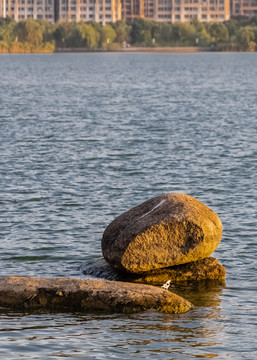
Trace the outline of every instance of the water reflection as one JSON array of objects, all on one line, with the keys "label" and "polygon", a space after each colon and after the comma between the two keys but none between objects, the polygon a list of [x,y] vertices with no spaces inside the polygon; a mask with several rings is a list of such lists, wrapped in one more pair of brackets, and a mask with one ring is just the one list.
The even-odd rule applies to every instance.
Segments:
[{"label": "water reflection", "polygon": [[6,312],[2,309],[0,319],[1,323],[0,342],[5,345],[1,348],[5,359],[12,359],[10,353],[14,351],[27,359],[65,357],[71,358],[102,359],[119,358],[133,359],[148,358],[153,359],[160,358],[165,360],[176,359],[212,358],[219,356],[211,349],[221,345],[224,324],[221,320],[220,307],[196,307],[185,314],[176,315],[170,314],[163,314],[150,311],[137,314],[118,314],[112,315],[100,314],[59,314]]},{"label": "water reflection", "polygon": [[208,307],[217,307],[221,305],[223,291],[226,287],[225,282],[218,281],[212,280],[205,280],[207,281],[193,282],[184,283],[173,285],[171,291],[185,298],[190,301],[193,305],[197,306]]}]

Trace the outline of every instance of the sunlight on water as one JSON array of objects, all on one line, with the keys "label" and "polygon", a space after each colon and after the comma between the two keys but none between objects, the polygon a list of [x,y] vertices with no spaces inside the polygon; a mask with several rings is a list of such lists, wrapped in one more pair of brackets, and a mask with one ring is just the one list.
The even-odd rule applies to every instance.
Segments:
[{"label": "sunlight on water", "polygon": [[223,239],[214,254],[227,269],[226,284],[205,283],[176,286],[170,289],[190,300],[195,306],[190,312],[180,315],[157,314],[151,311],[134,315],[29,313],[19,313],[2,309],[0,315],[0,356],[5,359],[57,359],[65,357],[87,359],[234,359],[257,359],[256,333],[257,329],[256,270],[256,204],[257,200],[256,81],[257,75],[256,54],[120,54],[82,54],[29,56],[11,55],[1,56],[0,121],[1,180],[0,187],[0,241],[1,276],[18,275],[45,277],[83,277],[80,267],[89,260],[101,256],[101,236],[106,226],[119,214],[150,198],[166,192],[183,192],[195,197],[218,213],[223,223]]}]

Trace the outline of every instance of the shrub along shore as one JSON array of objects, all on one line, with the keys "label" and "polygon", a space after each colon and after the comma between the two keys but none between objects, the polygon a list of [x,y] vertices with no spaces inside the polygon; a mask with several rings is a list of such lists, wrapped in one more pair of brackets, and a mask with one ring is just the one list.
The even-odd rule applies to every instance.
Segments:
[{"label": "shrub along shore", "polygon": [[126,52],[139,51],[172,52],[185,52],[210,51],[257,51],[257,17],[250,20],[230,20],[223,23],[201,23],[197,21],[169,24],[137,19],[130,23],[121,21],[103,26],[99,23],[91,22],[87,23],[81,22],[67,22],[51,24],[45,21],[29,19],[18,22],[8,18],[0,18],[0,53],[42,53],[84,51],[122,51]]}]

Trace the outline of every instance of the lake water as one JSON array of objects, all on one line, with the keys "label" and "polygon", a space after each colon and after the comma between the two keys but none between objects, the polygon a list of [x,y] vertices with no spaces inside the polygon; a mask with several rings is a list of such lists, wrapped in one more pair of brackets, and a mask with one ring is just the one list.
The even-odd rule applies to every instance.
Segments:
[{"label": "lake water", "polygon": [[114,54],[0,55],[0,70],[0,276],[17,275],[44,277],[85,277],[79,268],[89,260],[101,256],[101,237],[105,228],[117,215],[150,198],[166,192],[183,192],[195,197],[218,213],[224,225],[223,239],[214,254],[227,269],[226,286],[210,284],[182,286],[176,290],[195,304],[194,309],[185,314],[175,315],[148,312],[137,314],[81,314],[23,313],[1,309],[0,315],[0,358],[7,359],[142,359],[257,359],[257,261],[257,91],[257,54],[238,53],[164,54]]}]

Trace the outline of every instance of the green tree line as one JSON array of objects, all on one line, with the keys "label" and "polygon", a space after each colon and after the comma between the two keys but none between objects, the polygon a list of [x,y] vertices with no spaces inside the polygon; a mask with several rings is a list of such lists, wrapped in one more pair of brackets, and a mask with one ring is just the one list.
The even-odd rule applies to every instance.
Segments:
[{"label": "green tree line", "polygon": [[197,46],[220,51],[257,51],[257,17],[250,20],[231,20],[221,23],[202,23],[197,21],[169,24],[171,23],[160,23],[141,19],[137,19],[130,23],[124,21],[120,21],[110,24],[104,26],[98,23],[92,22],[66,22],[53,24],[40,20],[35,20],[30,18],[24,21],[17,22],[8,18],[4,19],[0,17],[0,52],[51,52],[56,49],[79,48],[91,50],[94,49],[118,49],[122,46],[164,47],[167,46]]}]

